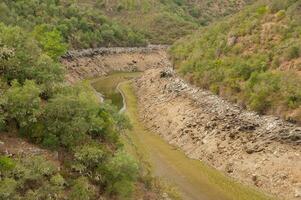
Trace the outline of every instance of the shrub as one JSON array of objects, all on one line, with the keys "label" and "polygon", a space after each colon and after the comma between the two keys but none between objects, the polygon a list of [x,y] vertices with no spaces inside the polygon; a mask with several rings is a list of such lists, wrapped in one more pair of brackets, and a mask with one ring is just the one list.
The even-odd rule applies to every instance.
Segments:
[{"label": "shrub", "polygon": [[52,176],[50,180],[50,183],[55,186],[59,186],[58,187],[62,188],[66,183],[65,179],[59,174],[55,174],[57,175]]},{"label": "shrub", "polygon": [[130,197],[133,191],[133,185],[137,177],[138,173],[138,166],[134,159],[123,152],[119,151],[104,167],[105,168],[100,167],[100,171],[101,170],[105,180],[105,184],[107,188],[107,192],[112,193],[110,194],[116,195],[122,199],[125,199]]},{"label": "shrub", "polygon": [[43,24],[44,25],[39,25],[34,28],[33,34],[35,38],[36,38],[44,52],[53,59],[56,60],[66,53],[67,49],[67,45],[64,43],[63,38],[60,32],[61,31],[55,30],[57,29],[52,30],[48,30],[47,25]]},{"label": "shrub", "polygon": [[103,163],[105,157],[105,153],[102,149],[103,147],[99,145],[87,145],[89,144],[82,146],[77,148],[77,149],[74,154],[75,160],[81,164],[83,167],[84,165],[86,169],[85,170],[93,171],[95,168]]},{"label": "shrub", "polygon": [[[0,59],[0,66],[2,71],[3,77],[9,84],[16,78],[20,84],[23,84],[27,79],[34,80],[39,84],[43,85],[42,89],[46,90],[50,90],[55,83],[62,82],[64,75],[64,71],[61,65],[55,62],[54,60],[42,53],[42,50],[39,46],[38,42],[29,34],[18,27],[12,27],[6,26],[0,23],[0,40],[7,49],[14,49],[10,53],[6,53],[5,59]],[[45,40],[50,43],[55,43],[49,39],[42,37],[44,41]],[[52,53],[47,52],[45,48],[46,53],[50,54]],[[50,46],[48,50],[50,51]]]},{"label": "shrub", "polygon": [[18,186],[16,181],[14,179],[10,178],[5,178],[2,180],[0,180],[0,199],[3,200],[7,199],[11,199],[11,197],[15,194],[17,187]]},{"label": "shrub", "polygon": [[46,134],[42,133],[44,134],[40,136],[43,138],[42,143],[43,146],[49,149],[53,149],[53,150],[59,147],[60,146],[60,142],[59,137],[53,134],[49,133],[44,133]]},{"label": "shrub", "polygon": [[81,177],[77,179],[71,189],[71,191],[68,199],[73,200],[88,200],[93,199],[93,198],[95,194],[95,190],[91,184],[89,183],[88,179],[84,177]]},{"label": "shrub", "polygon": [[300,56],[300,47],[298,46],[293,46],[289,48],[287,53],[287,57],[289,60],[297,58]]},{"label": "shrub", "polygon": [[41,113],[41,100],[39,96],[41,91],[34,81],[25,81],[24,86],[22,86],[16,81],[12,82],[12,87],[7,90],[2,98],[2,102],[1,104],[7,113],[8,117],[12,119],[16,119],[16,120],[21,127],[25,127],[33,123],[37,122],[38,118]]},{"label": "shrub", "polygon": [[5,156],[0,156],[0,171],[1,173],[14,169],[15,165],[16,165],[15,162],[11,159]]}]

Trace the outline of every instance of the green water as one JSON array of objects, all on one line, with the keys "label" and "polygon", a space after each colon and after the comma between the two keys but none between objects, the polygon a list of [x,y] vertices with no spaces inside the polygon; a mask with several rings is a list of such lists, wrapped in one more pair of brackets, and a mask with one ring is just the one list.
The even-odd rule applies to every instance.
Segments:
[{"label": "green water", "polygon": [[119,72],[121,73],[115,73],[103,78],[96,79],[91,82],[91,84],[94,88],[97,91],[101,93],[104,97],[106,101],[111,101],[112,104],[116,106],[119,110],[123,107],[123,98],[119,91],[115,88],[117,87],[119,83],[132,79],[138,76],[139,76],[140,72],[132,72],[128,73],[124,72]]},{"label": "green water", "polygon": [[[133,127],[132,129],[127,132],[127,139],[125,139],[125,145],[128,151],[132,153],[134,156],[141,157],[143,154],[143,159],[150,163],[153,170],[153,174],[167,181],[178,188],[182,195],[183,199],[188,200],[272,200],[272,198],[265,195],[254,188],[245,186],[224,175],[218,171],[208,166],[200,161],[194,160],[187,158],[183,152],[170,145],[157,135],[146,129],[139,119],[137,104],[137,100],[130,82],[126,81],[138,76],[139,76],[139,73],[118,73],[95,81],[92,84],[96,90],[104,94],[109,98],[112,93],[118,94],[116,87],[122,82],[119,88],[125,98],[127,108],[125,113],[129,118]],[[111,102],[113,102],[121,108],[123,102],[121,93],[120,96]]]}]

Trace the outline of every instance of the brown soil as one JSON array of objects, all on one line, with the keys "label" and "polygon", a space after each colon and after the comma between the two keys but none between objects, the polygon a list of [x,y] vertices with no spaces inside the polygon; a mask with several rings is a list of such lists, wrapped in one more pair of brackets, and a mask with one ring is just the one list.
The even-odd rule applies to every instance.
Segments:
[{"label": "brown soil", "polygon": [[52,161],[55,165],[59,167],[60,165],[59,156],[58,158],[58,153],[43,149],[38,146],[31,143],[22,138],[19,138],[18,136],[6,133],[0,133],[0,154],[6,155],[12,157],[24,157],[40,155],[44,156],[47,160]]}]

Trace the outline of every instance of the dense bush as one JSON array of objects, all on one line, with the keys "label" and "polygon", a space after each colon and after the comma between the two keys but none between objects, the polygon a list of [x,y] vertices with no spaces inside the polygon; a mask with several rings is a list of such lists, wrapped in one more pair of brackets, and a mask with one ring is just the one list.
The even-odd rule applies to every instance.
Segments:
[{"label": "dense bush", "polygon": [[105,166],[100,166],[100,173],[104,176],[104,180],[103,180],[106,185],[107,189],[107,192],[117,196],[122,199],[128,199],[132,193],[134,187],[134,183],[137,178],[138,172],[138,166],[134,159],[128,156],[128,155],[121,151],[120,151],[106,163]]},{"label": "dense bush", "polygon": [[38,118],[41,113],[41,100],[39,96],[40,92],[41,92],[38,86],[32,81],[26,80],[23,86],[16,81],[13,82],[11,87],[6,91],[3,97],[1,104],[4,110],[10,118],[15,119],[20,127],[23,128],[29,125],[29,124],[37,122]]},{"label": "dense bush", "polygon": [[93,185],[90,184],[88,179],[85,177],[81,177],[77,179],[71,189],[71,191],[69,195],[69,199],[72,200],[90,200],[95,198],[95,190],[93,186]]},{"label": "dense bush", "polygon": [[172,47],[171,51],[176,66],[188,79],[202,87],[208,89],[229,99],[261,113],[271,113],[298,120],[301,116],[290,116],[291,112],[296,114],[301,105],[300,97],[301,89],[301,80],[297,72],[300,68],[299,67],[301,37],[300,26],[296,17],[300,8],[300,2],[293,0],[288,0],[282,1],[275,0],[271,1],[260,1],[228,19],[215,24],[201,30],[195,34],[179,41]]},{"label": "dense bush", "polygon": [[[115,0],[109,1],[96,1],[93,6],[97,7],[105,13],[124,24],[128,25],[134,29],[137,29],[144,33],[151,43],[156,44],[170,44],[185,35],[192,33],[192,31],[197,30],[200,25],[207,25],[211,22],[221,17],[235,12],[244,6],[250,0],[240,0],[230,1],[226,0],[212,1],[195,0],[197,1],[183,0],[123,0],[121,1]],[[86,2],[81,0],[80,2]]]},{"label": "dense bush", "polygon": [[[0,199],[62,199],[66,198],[75,199],[97,199],[102,195],[113,196],[117,198],[124,196],[130,197],[135,180],[136,171],[132,170],[136,165],[134,160],[117,160],[119,156],[118,152],[122,150],[122,145],[120,141],[120,135],[125,128],[129,127],[126,118],[119,114],[117,110],[108,104],[101,104],[89,84],[81,83],[70,87],[64,83],[64,71],[57,59],[66,51],[66,44],[62,42],[62,38],[58,30],[44,25],[35,26],[34,32],[29,32],[19,27],[8,26],[0,24],[0,70],[1,75],[0,84],[0,128],[10,127],[14,128],[23,136],[34,142],[52,150],[56,150],[64,153],[68,159],[63,167],[64,176],[61,175],[52,161],[47,161],[41,157],[23,158],[11,158],[0,156]],[[117,170],[123,182],[113,187],[111,182],[98,172],[99,168],[109,172]],[[94,188],[98,188],[98,194],[94,193]],[[123,153],[124,159],[128,157]],[[120,166],[115,166],[120,162]],[[119,181],[114,180],[114,184]]]},{"label": "dense bush", "polygon": [[[39,44],[30,34],[17,27],[6,26],[0,23],[0,46],[4,46],[6,50],[5,56],[0,61],[1,72],[1,76],[9,83],[15,79],[22,84],[26,79],[33,80],[47,89],[51,89],[51,84],[57,82],[62,81],[64,76],[62,67],[56,62],[49,57],[40,49]],[[52,53],[60,56],[63,52],[59,50],[52,49]],[[60,43],[60,38],[55,38],[59,41],[54,41],[54,37],[52,42],[56,43]]]},{"label": "dense bush", "polygon": [[76,3],[66,2],[51,0],[46,1],[40,0],[23,0],[15,1],[5,0],[0,5],[1,14],[0,15],[0,21],[12,25],[17,25],[28,30],[34,30],[33,32],[46,54],[53,58],[55,58],[66,50],[66,46],[60,44],[60,40],[67,43],[73,48],[85,48],[101,46],[138,46],[147,44],[143,34],[125,27],[111,20],[103,15],[99,10],[94,7],[86,7]]},{"label": "dense bush", "polygon": [[47,161],[43,158],[38,156],[32,157],[20,158],[13,160],[9,158],[1,156],[0,159],[0,171],[1,175],[0,182],[0,199],[50,199],[54,198],[58,199],[62,199],[63,195],[63,189],[65,189],[64,185],[59,186],[50,181],[59,176],[56,168],[52,162]]}]

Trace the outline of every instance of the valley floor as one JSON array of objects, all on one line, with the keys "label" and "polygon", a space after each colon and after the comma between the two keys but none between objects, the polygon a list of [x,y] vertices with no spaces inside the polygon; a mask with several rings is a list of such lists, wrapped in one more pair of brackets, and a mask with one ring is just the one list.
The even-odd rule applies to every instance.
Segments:
[{"label": "valley floor", "polygon": [[115,71],[144,71],[143,75],[135,81],[134,87],[138,100],[139,117],[150,131],[162,136],[167,142],[184,151],[187,156],[191,158],[204,161],[211,166],[240,181],[283,199],[301,199],[301,128],[271,116],[260,116],[255,113],[246,111],[208,92],[190,85],[177,76],[170,68],[164,68],[170,65],[165,49],[142,49],[129,50],[125,48],[117,53],[115,49],[108,49],[105,54],[96,52],[92,50],[84,55],[76,55],[63,61],[68,70],[68,82],[75,82],[83,79],[104,76]]},{"label": "valley floor", "polygon": [[210,165],[243,182],[257,187],[265,191],[273,194],[281,199],[301,199],[301,156],[300,135],[301,129],[292,124],[283,121],[275,117],[269,116],[259,116],[254,113],[242,110],[237,106],[231,104],[208,92],[192,86],[186,83],[173,72],[171,68],[165,69],[151,69],[145,72],[135,83],[136,94],[138,95],[140,116],[143,121],[149,129],[158,134],[171,144],[183,150],[188,157],[204,161]]},{"label": "valley floor", "polygon": [[159,136],[145,128],[144,124],[139,119],[139,115],[137,107],[137,98],[130,82],[122,83],[120,88],[126,101],[127,108],[126,113],[130,120],[133,127],[127,134],[131,141],[136,147],[136,151],[140,152],[146,161],[150,162],[154,175],[163,179],[169,183],[177,187],[180,192],[183,199],[186,200],[234,200],[267,200],[272,199],[250,187],[246,187],[239,183],[225,176],[221,173],[203,163],[193,159],[189,159],[182,151],[167,143]]}]

